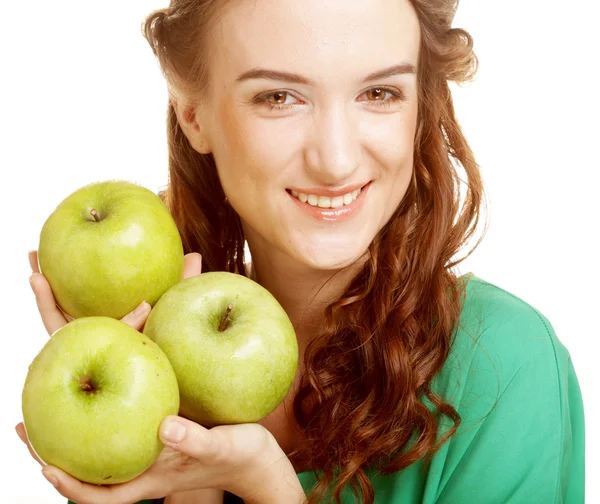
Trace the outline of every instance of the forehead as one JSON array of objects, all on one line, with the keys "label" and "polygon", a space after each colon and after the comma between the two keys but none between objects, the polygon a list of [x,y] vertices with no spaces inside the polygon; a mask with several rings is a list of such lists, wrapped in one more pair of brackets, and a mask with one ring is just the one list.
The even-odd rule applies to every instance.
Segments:
[{"label": "forehead", "polygon": [[211,41],[211,69],[221,78],[233,80],[240,73],[255,67],[265,67],[296,72],[318,82],[327,82],[338,78],[359,80],[370,72],[399,63],[410,63],[416,66],[418,57],[420,33],[417,16],[409,0],[233,0],[226,3],[217,20]]}]

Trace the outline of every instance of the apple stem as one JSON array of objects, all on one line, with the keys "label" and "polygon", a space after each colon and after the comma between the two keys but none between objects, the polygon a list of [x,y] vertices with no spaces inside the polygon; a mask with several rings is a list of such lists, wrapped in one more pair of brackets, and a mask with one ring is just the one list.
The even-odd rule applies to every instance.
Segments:
[{"label": "apple stem", "polygon": [[90,213],[96,222],[100,222],[101,219],[99,217],[97,213],[96,209],[92,209],[90,212]]},{"label": "apple stem", "polygon": [[227,328],[229,320],[228,317],[231,311],[232,311],[233,306],[230,302],[227,307],[220,321],[219,327],[217,331],[222,332]]},{"label": "apple stem", "polygon": [[94,385],[90,376],[82,375],[79,379],[81,390],[85,392],[93,392],[97,389]]}]

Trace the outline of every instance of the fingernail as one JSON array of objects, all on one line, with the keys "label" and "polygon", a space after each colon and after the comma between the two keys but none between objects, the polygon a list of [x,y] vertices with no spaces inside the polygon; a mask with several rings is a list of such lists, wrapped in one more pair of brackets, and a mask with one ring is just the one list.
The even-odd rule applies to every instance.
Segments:
[{"label": "fingernail", "polygon": [[140,316],[144,314],[150,307],[150,305],[145,301],[144,301],[131,313],[135,316]]},{"label": "fingernail", "polygon": [[186,429],[183,425],[176,421],[170,421],[163,430],[162,435],[163,440],[169,443],[178,443],[184,439],[186,433]]},{"label": "fingernail", "polygon": [[47,473],[42,470],[42,473],[45,478],[56,488],[58,487],[58,480],[56,477],[49,473]]}]

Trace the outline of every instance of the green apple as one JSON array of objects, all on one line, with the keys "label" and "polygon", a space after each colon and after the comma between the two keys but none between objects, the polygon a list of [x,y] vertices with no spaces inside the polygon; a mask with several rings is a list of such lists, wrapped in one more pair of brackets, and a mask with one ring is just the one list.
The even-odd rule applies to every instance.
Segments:
[{"label": "green apple", "polygon": [[114,484],[127,481],[142,473],[153,464],[163,448],[158,436],[159,427],[165,416],[178,414],[179,396],[176,376],[166,356],[154,342],[125,323],[108,317],[89,317],[75,320],[55,332],[30,365],[22,393],[23,420],[31,446],[42,461],[60,468],[81,481],[97,484]]},{"label": "green apple", "polygon": [[79,189],[63,200],[46,221],[41,231],[38,254],[40,270],[47,278],[59,306],[73,318],[88,316],[107,316],[119,319],[134,309],[144,300],[153,305],[165,291],[181,279],[183,272],[183,246],[177,227],[166,206],[159,197],[144,187],[125,181],[108,181],[90,184]]},{"label": "green apple", "polygon": [[286,313],[270,292],[257,283],[241,275],[225,272],[209,272],[182,281],[167,291],[157,303],[146,321],[144,333],[157,343],[169,358],[177,377],[180,391],[180,414],[205,426],[240,423],[256,422],[268,415],[283,401],[293,382],[298,362],[298,347],[294,328]]}]

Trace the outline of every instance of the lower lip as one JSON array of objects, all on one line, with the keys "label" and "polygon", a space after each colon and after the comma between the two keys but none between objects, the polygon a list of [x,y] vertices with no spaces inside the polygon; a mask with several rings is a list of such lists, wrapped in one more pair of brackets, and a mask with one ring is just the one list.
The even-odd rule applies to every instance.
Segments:
[{"label": "lower lip", "polygon": [[371,185],[371,181],[362,188],[360,193],[356,199],[349,205],[343,205],[342,207],[334,209],[330,208],[322,208],[301,202],[300,200],[288,192],[289,196],[298,207],[300,209],[316,220],[320,221],[341,222],[350,219],[362,209],[366,196]]}]

